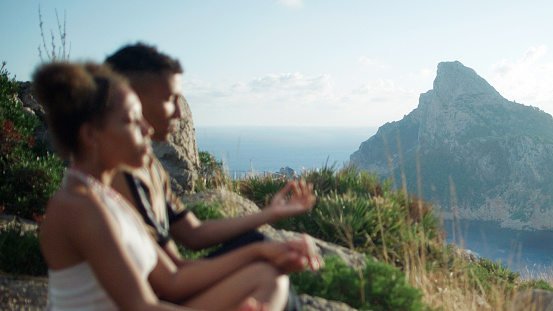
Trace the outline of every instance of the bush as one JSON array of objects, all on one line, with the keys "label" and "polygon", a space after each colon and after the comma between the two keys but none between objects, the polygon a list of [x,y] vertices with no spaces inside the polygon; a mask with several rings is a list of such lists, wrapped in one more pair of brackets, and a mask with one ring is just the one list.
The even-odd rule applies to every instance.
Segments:
[{"label": "bush", "polygon": [[198,172],[199,177],[196,182],[195,187],[199,191],[212,188],[215,188],[222,185],[227,184],[230,180],[226,175],[223,169],[223,162],[217,161],[215,157],[206,151],[199,151],[199,158],[200,166]]},{"label": "bush", "polygon": [[13,221],[0,229],[0,270],[8,273],[38,276],[46,275],[47,271],[47,266],[41,254],[39,246],[39,236],[37,232],[31,231],[22,232],[21,225]]},{"label": "bush", "polygon": [[44,147],[36,144],[34,133],[40,122],[36,116],[26,111],[21,102],[16,98],[18,87],[14,80],[9,78],[4,63],[0,71],[0,200],[0,205],[4,208],[5,212],[26,218],[31,218],[35,215],[43,215],[47,201],[60,185],[64,168],[61,159],[45,151]]},{"label": "bush", "polygon": [[271,174],[267,174],[262,176],[253,176],[241,181],[239,189],[240,194],[246,197],[258,205],[258,207],[263,208],[268,205],[276,193],[285,186],[288,181],[287,177],[275,177]]},{"label": "bush", "polygon": [[429,310],[422,301],[422,293],[417,289],[409,285],[406,281],[404,273],[391,265],[366,259],[366,267],[360,272],[348,267],[337,257],[325,257],[326,266],[318,273],[304,272],[291,276],[292,281],[296,287],[298,293],[306,293],[332,300],[336,300],[344,302],[355,308],[366,310]]},{"label": "bush", "polygon": [[[498,300],[497,295],[508,296],[512,293],[515,288],[515,282],[520,276],[519,272],[514,272],[502,264],[502,261],[494,261],[484,258],[480,258],[477,262],[469,264],[469,267],[471,275],[470,281],[474,289],[480,289],[487,294],[490,300]],[[501,292],[497,292],[497,289],[501,289]]]},{"label": "bush", "polygon": [[[317,197],[317,201],[312,211],[290,218],[283,219],[276,223],[275,227],[282,229],[307,233],[317,238],[368,254],[386,262],[392,262],[398,266],[404,266],[405,257],[404,252],[409,248],[424,251],[434,257],[442,257],[437,247],[442,241],[442,234],[436,218],[430,205],[418,199],[408,197],[402,192],[390,191],[389,183],[381,184],[376,175],[360,171],[350,166],[338,171],[332,167],[325,166],[321,170],[305,171],[302,177],[313,184]],[[241,194],[263,207],[288,180],[265,177],[255,177],[242,181]]]},{"label": "bush", "polygon": [[[203,221],[210,219],[214,219],[223,218],[222,207],[220,202],[216,202],[212,204],[207,204],[199,201],[192,204],[187,205],[187,209],[195,214],[195,216],[199,219]],[[183,257],[183,258],[187,259],[192,260],[200,258],[205,257],[212,252],[219,248],[219,246],[216,246],[205,249],[199,251],[195,251],[187,248],[176,241],[179,251]]]},{"label": "bush", "polygon": [[518,287],[521,289],[537,289],[549,291],[553,291],[553,287],[546,281],[542,279],[540,280],[533,280],[527,281],[523,283]]},{"label": "bush", "polygon": [[210,219],[214,219],[223,218],[224,215],[221,212],[222,208],[221,203],[217,202],[212,204],[207,204],[199,201],[187,206],[187,209],[195,214],[195,216],[199,219],[203,221]]}]

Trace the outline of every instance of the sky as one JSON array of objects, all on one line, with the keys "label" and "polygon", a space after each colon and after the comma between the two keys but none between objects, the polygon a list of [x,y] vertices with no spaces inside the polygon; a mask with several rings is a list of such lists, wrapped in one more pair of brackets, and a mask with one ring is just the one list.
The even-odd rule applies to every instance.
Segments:
[{"label": "sky", "polygon": [[47,49],[51,50],[52,32],[56,46],[61,47],[56,12],[66,31],[66,45],[70,61],[93,61],[100,62],[123,45],[140,41],[157,46],[159,50],[179,59],[184,66],[183,91],[192,111],[195,126],[378,126],[401,119],[418,106],[419,95],[431,89],[438,63],[457,60],[474,70],[508,99],[553,113],[553,10],[553,1],[469,0],[462,1],[442,0],[431,1],[315,0],[172,0],[157,1],[135,0],[131,2],[120,0],[0,0],[0,62],[5,60],[7,70],[18,80],[30,80],[34,69],[42,62],[37,48],[41,46],[43,59],[45,55],[39,24],[39,6],[41,12]]}]

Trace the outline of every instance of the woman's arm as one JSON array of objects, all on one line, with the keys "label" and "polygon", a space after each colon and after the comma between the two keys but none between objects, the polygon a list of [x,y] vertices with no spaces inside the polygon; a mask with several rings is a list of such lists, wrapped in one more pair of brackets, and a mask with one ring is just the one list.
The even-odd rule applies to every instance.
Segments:
[{"label": "woman's arm", "polygon": [[78,213],[73,212],[73,217],[66,224],[66,235],[72,245],[80,255],[84,259],[89,263],[100,283],[121,310],[184,310],[180,307],[160,302],[146,280],[141,279],[138,271],[128,253],[124,250],[117,226],[99,203],[90,200],[83,202],[64,202],[71,205],[66,209],[79,209]]},{"label": "woman's arm", "polygon": [[179,302],[198,294],[243,268],[257,261],[265,261],[276,267],[282,268],[282,272],[304,270],[306,262],[304,254],[285,243],[265,242],[251,244],[212,259],[196,260],[182,267],[176,267],[171,260],[159,246],[158,249],[158,264],[150,275],[149,280],[156,293],[164,299],[175,302]]}]

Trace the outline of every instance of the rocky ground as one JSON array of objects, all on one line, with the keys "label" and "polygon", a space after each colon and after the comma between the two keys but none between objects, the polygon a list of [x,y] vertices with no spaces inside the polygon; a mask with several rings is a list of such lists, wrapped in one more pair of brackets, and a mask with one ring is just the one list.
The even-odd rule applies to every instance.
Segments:
[{"label": "rocky ground", "polygon": [[[0,272],[0,310],[43,310],[46,304],[47,294],[47,277],[34,277],[18,275],[11,275]],[[31,230],[36,229],[36,223],[28,220],[20,219],[16,219],[11,215],[0,213],[0,226],[13,221],[18,221],[21,225],[23,230]]]},{"label": "rocky ground", "polygon": [[17,276],[0,274],[0,310],[43,310],[46,304],[47,298],[47,278],[43,277],[37,277]]}]

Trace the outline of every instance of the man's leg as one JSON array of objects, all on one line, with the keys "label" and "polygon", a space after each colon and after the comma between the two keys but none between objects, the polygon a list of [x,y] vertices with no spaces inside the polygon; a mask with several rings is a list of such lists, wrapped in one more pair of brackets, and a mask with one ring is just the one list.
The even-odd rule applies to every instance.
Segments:
[{"label": "man's leg", "polygon": [[[263,234],[256,230],[252,230],[227,242],[222,245],[222,247],[211,253],[207,255],[207,258],[212,258],[223,254],[254,242],[261,242],[266,240],[266,238]],[[288,301],[284,310],[285,311],[300,311],[303,309],[301,301],[293,288],[292,282],[290,285],[288,298]]]}]

